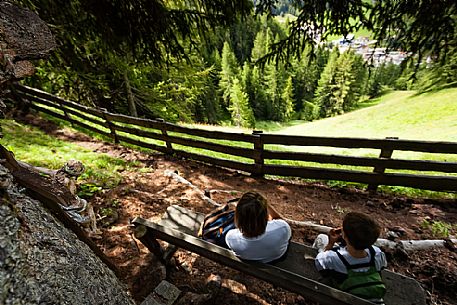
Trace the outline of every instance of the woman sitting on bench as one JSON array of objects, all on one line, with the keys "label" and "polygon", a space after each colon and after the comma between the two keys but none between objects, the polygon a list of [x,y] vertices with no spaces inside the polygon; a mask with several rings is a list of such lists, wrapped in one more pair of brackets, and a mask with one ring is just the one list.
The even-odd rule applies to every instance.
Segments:
[{"label": "woman sitting on bench", "polygon": [[229,248],[241,259],[270,263],[278,261],[284,258],[288,248],[289,241],[291,237],[291,229],[287,222],[282,219],[281,215],[277,212],[269,205],[264,197],[258,193],[250,191],[243,194],[237,204],[235,212],[235,222],[236,228],[229,231],[226,236],[225,240]]}]

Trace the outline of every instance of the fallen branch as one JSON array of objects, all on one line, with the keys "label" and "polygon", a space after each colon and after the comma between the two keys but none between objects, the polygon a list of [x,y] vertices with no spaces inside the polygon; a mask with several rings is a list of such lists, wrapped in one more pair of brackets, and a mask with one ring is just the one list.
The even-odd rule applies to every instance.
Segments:
[{"label": "fallen branch", "polygon": [[204,192],[187,180],[176,173],[172,171],[168,170],[165,170],[164,173],[165,176],[171,177],[177,181],[184,184],[189,186],[199,194],[202,199],[206,202],[211,204],[215,206],[220,206],[222,205],[218,203],[207,196],[206,196]]},{"label": "fallen branch", "polygon": [[332,228],[330,227],[317,224],[311,221],[299,221],[286,218],[283,217],[284,220],[290,224],[293,225],[301,227],[305,227],[310,228],[317,232],[327,234]]},{"label": "fallen branch", "polygon": [[[408,251],[415,251],[426,250],[432,248],[442,248],[446,247],[446,240],[406,240],[392,241],[385,239],[378,239],[375,244],[386,249],[395,249],[399,248]],[[450,239],[451,242],[455,244],[457,243],[457,239]]]}]

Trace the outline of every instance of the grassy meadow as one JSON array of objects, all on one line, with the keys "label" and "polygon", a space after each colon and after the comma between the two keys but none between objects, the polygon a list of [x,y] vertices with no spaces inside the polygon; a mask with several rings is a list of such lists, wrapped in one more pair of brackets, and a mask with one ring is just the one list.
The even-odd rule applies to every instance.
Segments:
[{"label": "grassy meadow", "polygon": [[435,141],[450,141],[457,142],[457,87],[436,92],[417,95],[411,91],[394,91],[374,100],[369,100],[370,107],[363,108],[363,103],[361,109],[335,117],[325,119],[284,128],[275,132],[280,134],[343,137],[378,138],[397,137],[401,139]]}]

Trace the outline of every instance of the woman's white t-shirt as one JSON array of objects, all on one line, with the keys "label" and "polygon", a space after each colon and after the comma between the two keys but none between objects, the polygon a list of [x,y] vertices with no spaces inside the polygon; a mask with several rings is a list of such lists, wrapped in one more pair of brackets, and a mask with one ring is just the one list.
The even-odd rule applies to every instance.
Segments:
[{"label": "woman's white t-shirt", "polygon": [[253,238],[244,237],[238,229],[233,229],[228,232],[226,236],[226,242],[228,246],[236,255],[242,259],[259,261],[265,263],[273,261],[283,256],[287,250],[290,238],[291,238],[291,230],[287,222],[281,219],[275,219],[268,221],[265,232],[261,235]]}]

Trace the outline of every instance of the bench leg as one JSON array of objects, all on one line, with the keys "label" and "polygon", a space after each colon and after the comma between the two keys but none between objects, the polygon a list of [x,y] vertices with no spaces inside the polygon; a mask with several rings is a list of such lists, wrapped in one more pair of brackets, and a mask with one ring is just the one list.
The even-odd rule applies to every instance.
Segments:
[{"label": "bench leg", "polygon": [[154,233],[145,226],[141,225],[137,225],[134,230],[134,236],[141,241],[142,244],[162,262],[166,266],[170,265],[170,261],[175,252],[179,249],[177,246],[171,244],[164,249],[157,240],[154,235]]},{"label": "bench leg", "polygon": [[135,227],[134,232],[134,236],[141,241],[142,244],[159,259],[163,262],[165,263],[164,258],[164,251],[160,244],[154,236],[152,232],[146,227],[142,225],[139,225]]},{"label": "bench leg", "polygon": [[179,248],[177,246],[173,245],[170,244],[163,253],[162,257],[163,259],[167,264],[168,265],[170,261],[170,260],[174,254]]}]

